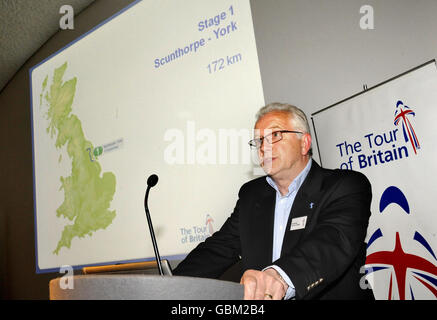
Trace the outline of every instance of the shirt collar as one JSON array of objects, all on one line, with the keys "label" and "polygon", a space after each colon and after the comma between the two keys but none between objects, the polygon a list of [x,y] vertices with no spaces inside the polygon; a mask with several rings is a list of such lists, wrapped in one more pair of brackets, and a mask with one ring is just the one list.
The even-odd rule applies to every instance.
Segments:
[{"label": "shirt collar", "polygon": [[[288,188],[288,192],[286,196],[285,197],[289,196],[293,191],[297,191],[299,189],[309,172],[312,164],[312,159],[310,158],[306,166],[305,167],[299,174],[291,183]],[[277,192],[280,196],[280,192],[276,184],[273,179],[269,176],[267,176],[266,179],[270,186],[272,186]]]}]

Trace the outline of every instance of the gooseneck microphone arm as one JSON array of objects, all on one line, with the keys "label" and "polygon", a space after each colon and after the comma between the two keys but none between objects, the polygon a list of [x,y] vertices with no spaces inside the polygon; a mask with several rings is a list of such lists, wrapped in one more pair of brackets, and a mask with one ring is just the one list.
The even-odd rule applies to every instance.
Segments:
[{"label": "gooseneck microphone arm", "polygon": [[151,218],[148,206],[148,197],[150,189],[157,184],[158,180],[158,176],[154,174],[150,176],[149,177],[147,181],[147,186],[144,203],[145,210],[149,228],[150,233],[157,263],[160,275],[164,275],[161,263],[161,259],[159,253],[157,244],[151,219]]}]

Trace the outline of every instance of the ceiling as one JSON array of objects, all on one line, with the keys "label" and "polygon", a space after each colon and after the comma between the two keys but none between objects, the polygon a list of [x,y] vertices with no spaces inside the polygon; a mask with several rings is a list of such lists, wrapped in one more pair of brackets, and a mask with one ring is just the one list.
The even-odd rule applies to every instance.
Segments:
[{"label": "ceiling", "polygon": [[67,3],[73,7],[75,16],[96,0],[0,0],[0,92],[22,66],[42,45],[60,29],[59,24],[60,18],[65,15],[59,13],[61,6]]}]

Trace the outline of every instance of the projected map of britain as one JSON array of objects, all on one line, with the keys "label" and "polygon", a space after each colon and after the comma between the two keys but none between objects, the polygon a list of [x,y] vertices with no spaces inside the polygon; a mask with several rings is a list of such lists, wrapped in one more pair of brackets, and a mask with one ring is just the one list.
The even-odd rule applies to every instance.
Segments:
[{"label": "projected map of britain", "polygon": [[[60,178],[60,188],[64,193],[64,202],[56,209],[56,217],[68,218],[72,223],[65,226],[53,253],[58,254],[62,247],[70,248],[72,239],[76,237],[82,238],[100,229],[106,229],[112,222],[116,215],[115,210],[109,210],[116,188],[116,178],[112,172],[105,172],[101,175],[101,166],[96,158],[91,160],[87,150],[94,150],[92,143],[86,139],[80,119],[72,111],[72,106],[76,90],[77,77],[64,81],[63,79],[67,66],[66,62],[54,71],[51,85],[47,87],[49,75],[44,78],[40,100],[41,106],[47,110],[46,115],[49,124],[46,130],[54,142],[57,149],[65,147],[71,164],[71,172],[69,176]],[[63,157],[59,156],[58,162],[62,161]]]}]

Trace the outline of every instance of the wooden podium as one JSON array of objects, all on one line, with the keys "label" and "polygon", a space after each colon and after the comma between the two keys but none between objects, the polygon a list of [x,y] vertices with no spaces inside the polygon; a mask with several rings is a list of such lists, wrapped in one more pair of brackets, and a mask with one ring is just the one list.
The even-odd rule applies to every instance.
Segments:
[{"label": "wooden podium", "polygon": [[74,289],[62,289],[60,285],[60,278],[52,279],[49,284],[50,290],[50,299],[53,300],[242,300],[244,292],[243,286],[237,283],[212,279],[197,278],[191,277],[169,276],[134,274],[100,274],[96,275],[79,275],[73,277],[74,283]]},{"label": "wooden podium", "polygon": [[50,300],[243,300],[244,286],[234,282],[211,279],[167,275],[172,273],[167,261],[163,260],[164,276],[150,273],[156,273],[156,262],[151,262],[84,268],[83,275],[72,276],[72,289],[62,287],[62,277],[51,280],[49,284]]}]

